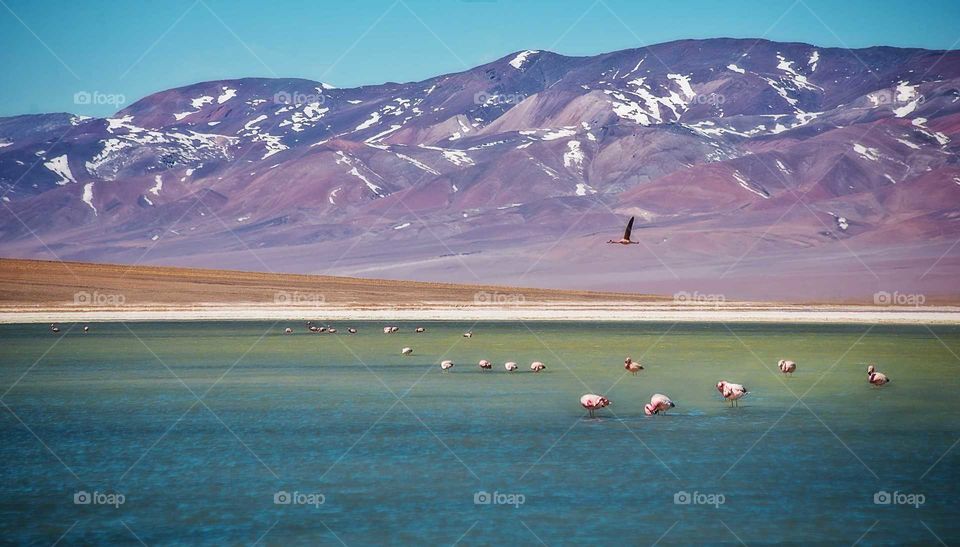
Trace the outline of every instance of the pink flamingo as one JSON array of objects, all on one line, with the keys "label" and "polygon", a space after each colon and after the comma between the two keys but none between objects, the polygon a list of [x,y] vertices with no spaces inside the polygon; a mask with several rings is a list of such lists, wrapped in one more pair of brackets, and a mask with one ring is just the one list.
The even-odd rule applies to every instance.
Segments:
[{"label": "pink flamingo", "polygon": [[580,399],[580,403],[583,408],[587,409],[591,418],[595,417],[595,410],[609,406],[612,402],[604,396],[593,394],[585,394]]},{"label": "pink flamingo", "polygon": [[351,327],[349,328],[348,329],[348,333],[352,334],[356,334],[358,329]]},{"label": "pink flamingo", "polygon": [[778,363],[778,367],[782,373],[787,374],[791,374],[795,372],[796,368],[796,364],[794,361],[784,360],[780,360]]},{"label": "pink flamingo", "polygon": [[645,368],[639,363],[633,361],[630,356],[625,359],[624,366],[625,370],[629,371],[635,376],[639,371]]},{"label": "pink flamingo", "polygon": [[478,364],[479,367],[484,370],[488,370],[492,369],[492,364],[490,361],[483,359],[485,360],[480,360]]},{"label": "pink flamingo", "polygon": [[635,218],[631,217],[626,226],[623,236],[620,240],[608,240],[607,243],[610,244],[619,244],[626,245],[633,244],[637,244],[640,242],[634,242],[630,239],[633,226]]},{"label": "pink flamingo", "polygon": [[867,370],[868,378],[868,382],[873,385],[878,387],[890,382],[891,380],[884,374],[876,371],[874,364],[870,364]]},{"label": "pink flamingo", "polygon": [[293,333],[293,329],[289,327],[286,327],[284,331],[285,334],[291,334]]},{"label": "pink flamingo", "polygon": [[88,333],[90,329],[91,328],[87,325],[86,324],[83,328],[83,332],[86,333]]},{"label": "pink flamingo", "polygon": [[415,330],[416,333],[421,333],[425,332],[425,328],[421,327],[417,327]]},{"label": "pink flamingo", "polygon": [[410,355],[413,353],[413,349],[410,347],[405,347],[401,349],[401,354],[405,356]]},{"label": "pink flamingo", "polygon": [[443,371],[447,371],[453,368],[454,367],[454,363],[450,360],[445,360],[441,362],[440,366],[442,370]]},{"label": "pink flamingo", "polygon": [[517,363],[513,362],[506,362],[504,366],[505,370],[509,372],[517,371],[518,367]]},{"label": "pink flamingo", "polygon": [[646,415],[651,416],[655,414],[665,413],[670,409],[676,407],[675,403],[666,396],[661,394],[654,394],[651,398],[650,402],[643,407]]},{"label": "pink flamingo", "polygon": [[732,383],[725,381],[720,381],[716,386],[718,391],[720,392],[725,399],[731,402],[731,406],[739,406],[738,400],[750,393],[743,385]]},{"label": "pink flamingo", "polygon": [[463,337],[468,338],[472,338],[473,334],[471,330],[470,332],[463,333]]},{"label": "pink flamingo", "polygon": [[537,361],[532,363],[530,367],[533,372],[538,373],[546,369],[546,366],[541,362]]}]

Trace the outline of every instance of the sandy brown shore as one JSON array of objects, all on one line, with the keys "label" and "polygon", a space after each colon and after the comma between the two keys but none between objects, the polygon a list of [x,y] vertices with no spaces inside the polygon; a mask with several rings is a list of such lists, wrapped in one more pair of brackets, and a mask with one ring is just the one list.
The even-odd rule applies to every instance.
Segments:
[{"label": "sandy brown shore", "polygon": [[518,320],[782,322],[829,323],[960,324],[960,307],[949,301],[920,306],[873,306],[855,303],[761,303],[717,301],[711,297],[694,294],[678,299],[651,295],[432,283],[231,271],[0,259],[0,323],[71,321],[228,320]]}]

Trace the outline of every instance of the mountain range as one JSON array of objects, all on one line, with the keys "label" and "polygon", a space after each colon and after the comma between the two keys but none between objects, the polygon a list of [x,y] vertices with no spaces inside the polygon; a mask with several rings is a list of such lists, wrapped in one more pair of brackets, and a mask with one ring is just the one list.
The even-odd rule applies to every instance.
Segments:
[{"label": "mountain range", "polygon": [[[0,118],[0,256],[187,266],[420,280],[688,295],[695,299],[869,300],[875,292],[921,293],[932,299],[957,295],[960,230],[960,52],[879,47],[851,50],[761,40],[711,39],[679,41],[585,57],[570,57],[546,51],[520,51],[479,67],[418,82],[374,85],[345,89],[305,79],[251,78],[205,82],[151,94],[105,119],[63,113]],[[605,245],[607,239],[617,239],[632,215],[637,246]]]}]

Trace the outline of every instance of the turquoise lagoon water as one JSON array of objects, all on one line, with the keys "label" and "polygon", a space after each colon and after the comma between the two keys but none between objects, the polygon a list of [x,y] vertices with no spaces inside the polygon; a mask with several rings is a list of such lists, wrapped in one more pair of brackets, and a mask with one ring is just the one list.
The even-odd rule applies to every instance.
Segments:
[{"label": "turquoise lagoon water", "polygon": [[[381,324],[357,323],[359,334],[308,334],[301,323],[212,322],[97,324],[84,336],[75,325],[63,325],[62,340],[41,325],[0,325],[0,459],[0,541],[12,544],[259,544],[263,545],[504,544],[694,544],[715,543],[935,544],[960,542],[960,419],[960,329],[941,327],[535,323],[421,323],[429,332],[413,334],[414,324],[400,323],[401,332],[384,336]],[[713,386],[720,378],[743,383],[752,391],[737,410],[726,406]],[[577,401],[585,392],[605,393],[614,403],[589,420]],[[679,404],[668,416],[645,417],[641,407],[658,391]],[[863,363],[873,361],[894,380],[880,390],[867,385]],[[785,379],[774,369],[780,357],[798,361],[798,373]],[[639,376],[625,375],[621,363],[628,354],[647,366]],[[508,375],[501,367],[508,360],[520,362],[522,371]],[[444,358],[458,363],[451,373],[441,373],[437,365]],[[544,374],[527,372],[534,359],[548,364]],[[475,363],[484,358],[496,363],[493,372],[482,372]],[[77,492],[89,492],[93,503],[74,503]],[[400,357],[402,346],[414,347],[414,356]]]}]

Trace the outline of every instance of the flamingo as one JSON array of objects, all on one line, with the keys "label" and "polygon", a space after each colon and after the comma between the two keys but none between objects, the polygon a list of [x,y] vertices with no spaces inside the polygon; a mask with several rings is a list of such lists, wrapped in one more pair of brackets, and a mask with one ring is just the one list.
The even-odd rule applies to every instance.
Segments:
[{"label": "flamingo", "polygon": [[634,242],[630,240],[632,229],[634,223],[635,217],[631,217],[626,226],[626,228],[622,238],[619,240],[611,240],[613,239],[607,241],[608,244],[619,244],[626,245],[633,244],[637,244],[640,242]]},{"label": "flamingo", "polygon": [[441,362],[440,366],[442,370],[443,371],[447,371],[453,368],[454,367],[454,363],[450,360],[445,360]]},{"label": "flamingo", "polygon": [[794,361],[784,360],[780,360],[778,363],[778,367],[782,373],[787,374],[791,374],[795,372],[796,368],[796,364]]},{"label": "flamingo", "polygon": [[725,381],[720,381],[716,386],[718,391],[720,392],[725,399],[731,402],[731,406],[739,406],[738,400],[747,395],[749,392],[743,385],[732,383]]},{"label": "flamingo", "polygon": [[891,380],[884,374],[876,371],[874,364],[870,364],[867,370],[868,378],[868,382],[873,385],[878,387],[890,382]]},{"label": "flamingo", "polygon": [[91,328],[87,325],[84,325],[83,330],[84,333],[88,333],[90,329]]},{"label": "flamingo", "polygon": [[413,353],[413,349],[409,347],[405,347],[401,349],[401,354],[407,356],[405,355],[410,355]]},{"label": "flamingo", "polygon": [[581,406],[588,410],[589,415],[591,418],[595,417],[595,410],[609,406],[612,402],[604,396],[593,394],[585,394],[580,399]]},{"label": "flamingo", "polygon": [[421,327],[417,327],[415,330],[416,333],[421,333],[425,332],[425,328]]},{"label": "flamingo", "polygon": [[289,327],[286,327],[284,331],[285,334],[291,334],[293,333],[293,329]]},{"label": "flamingo", "polygon": [[467,332],[463,334],[463,337],[468,338],[472,338],[473,334],[472,332]]},{"label": "flamingo", "polygon": [[546,369],[546,366],[541,362],[538,361],[531,363],[530,368],[532,371],[538,373]]},{"label": "flamingo", "polygon": [[392,331],[392,327],[386,326],[387,327],[383,327],[383,333],[388,334],[390,334]]},{"label": "flamingo", "polygon": [[348,329],[348,333],[352,334],[356,334],[358,329],[351,327],[349,328]]},{"label": "flamingo", "polygon": [[509,372],[517,371],[518,367],[517,363],[513,362],[506,362],[504,366],[505,370]]},{"label": "flamingo", "polygon": [[670,409],[676,407],[675,403],[666,396],[662,394],[654,394],[651,398],[649,403],[644,406],[645,415],[651,416],[655,414],[665,413]]},{"label": "flamingo", "polygon": [[489,361],[485,359],[479,361],[478,365],[481,369],[485,370],[489,370],[492,369],[492,365],[490,361]]},{"label": "flamingo", "polygon": [[53,333],[57,333],[60,332],[60,328],[54,323],[52,323],[50,327],[50,329]]},{"label": "flamingo", "polygon": [[628,371],[635,375],[641,370],[645,369],[641,364],[633,361],[631,357],[627,357],[624,362],[624,368]]},{"label": "flamingo", "polygon": [[326,327],[319,327],[317,330],[318,333],[324,333],[328,331],[328,328]]},{"label": "flamingo", "polygon": [[308,327],[310,332],[319,332],[320,330],[319,328],[313,325],[311,325]]}]

